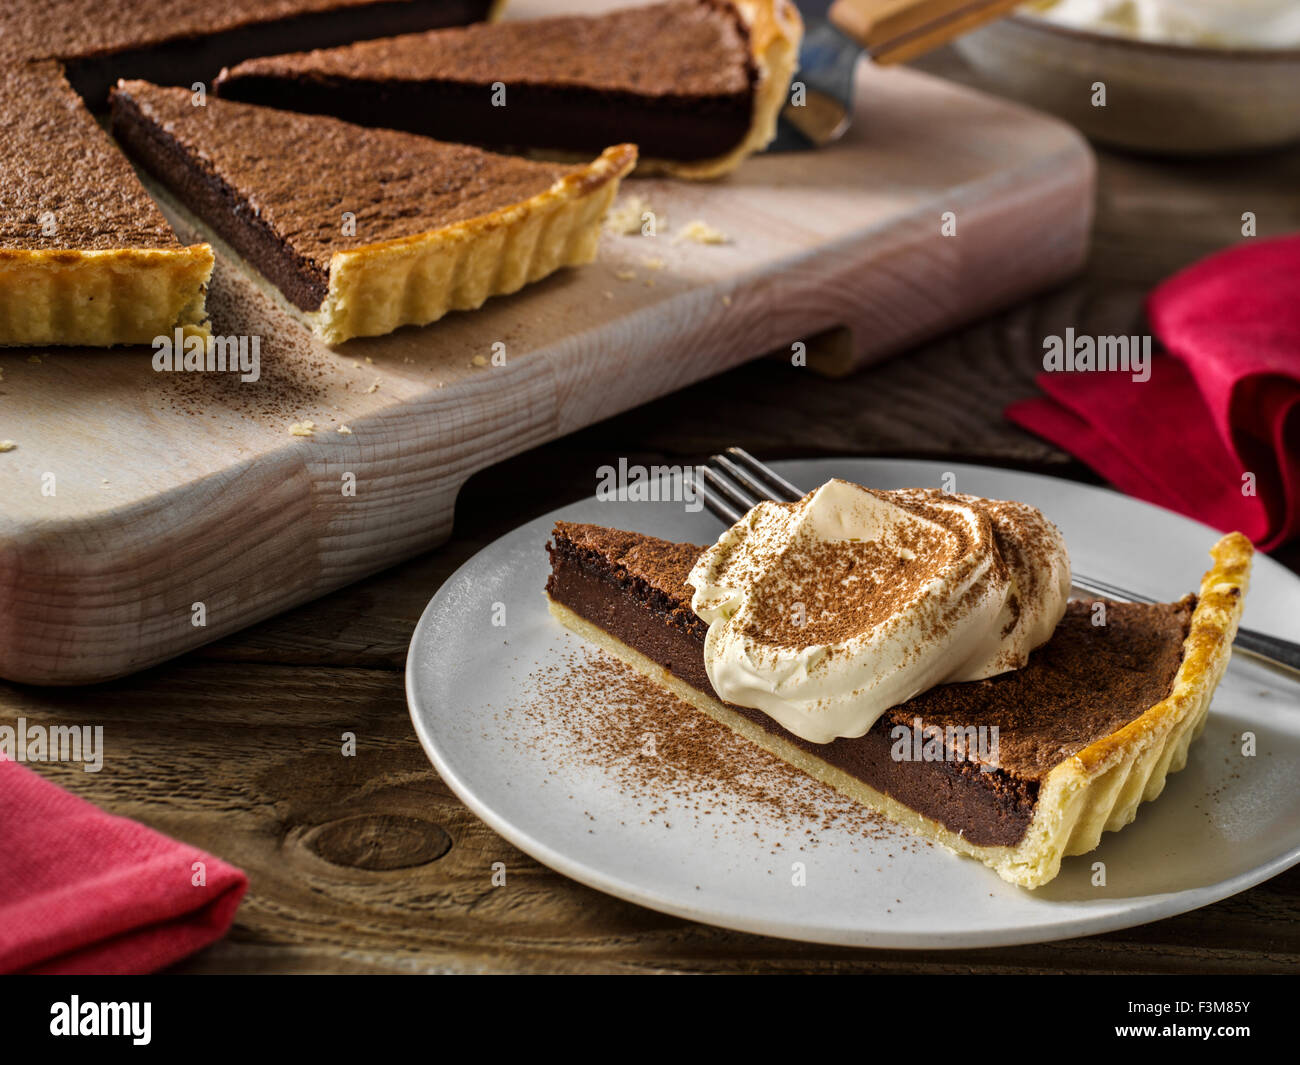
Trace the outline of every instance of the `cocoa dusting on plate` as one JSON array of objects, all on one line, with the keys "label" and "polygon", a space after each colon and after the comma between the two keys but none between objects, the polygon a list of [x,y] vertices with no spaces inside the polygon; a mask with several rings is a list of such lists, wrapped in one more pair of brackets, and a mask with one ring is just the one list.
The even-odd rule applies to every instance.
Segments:
[{"label": "cocoa dusting on plate", "polygon": [[820,832],[834,829],[872,840],[888,839],[909,850],[929,845],[905,834],[884,818],[757,747],[634,670],[598,649],[586,647],[567,652],[558,664],[536,668],[527,681],[533,695],[519,710],[528,726],[516,740],[541,753],[552,766],[552,776],[562,779],[576,767],[597,768],[622,795],[632,797],[644,812],[643,821],[671,828],[684,809],[698,826],[704,818],[717,818],[755,836],[774,826],[800,837],[800,846],[817,844]]}]

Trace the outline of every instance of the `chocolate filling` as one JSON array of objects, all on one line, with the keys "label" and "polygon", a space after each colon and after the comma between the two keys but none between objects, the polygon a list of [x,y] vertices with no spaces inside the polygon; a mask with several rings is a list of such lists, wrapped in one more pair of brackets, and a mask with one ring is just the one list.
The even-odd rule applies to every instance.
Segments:
[{"label": "chocolate filling", "polygon": [[252,22],[200,36],[173,38],[157,44],[66,58],[66,69],[71,84],[93,108],[102,107],[118,78],[147,80],[158,84],[191,86],[196,80],[211,83],[223,68],[249,58],[302,49],[326,48],[349,42],[471,23],[486,18],[492,0],[392,0],[307,12],[283,18]]},{"label": "chocolate filling", "polygon": [[181,244],[129,164],[69,86],[56,62],[0,65],[0,210],[0,254],[13,251],[92,250],[105,251],[124,248],[180,249]]},{"label": "chocolate filling", "polygon": [[[761,711],[731,705],[732,709],[762,728],[960,834],[975,845],[1016,845],[1033,818],[1041,781],[1054,765],[1132,720],[1167,695],[1178,667],[1194,601],[1190,596],[1180,603],[1149,606],[1107,603],[1108,624],[1093,625],[1092,601],[1074,602],[1051,640],[1034,654],[1028,667],[987,680],[940,686],[884,714],[864,736],[815,745],[788,732]],[[690,611],[685,576],[703,548],[587,526],[560,523],[548,548],[553,566],[546,590],[555,599],[710,697],[717,698],[704,668],[703,647],[707,626]],[[922,728],[999,727],[999,767],[990,769],[960,755],[932,761],[895,759],[896,729],[911,731],[918,717]]]},{"label": "chocolate filling", "polygon": [[583,168],[529,161],[385,129],[367,129],[328,117],[299,114],[210,97],[196,107],[188,90],[124,81],[113,91],[113,128],[129,152],[300,308],[315,311],[328,296],[332,263],[338,253],[438,232],[452,225],[480,220],[483,227],[492,227],[495,212],[530,200]]},{"label": "chocolate filling", "polygon": [[[312,55],[300,53],[254,60],[222,72],[216,91],[227,98],[423,134],[439,139],[499,147],[593,152],[613,143],[636,142],[643,157],[693,161],[722,155],[742,142],[752,123],[757,71],[749,51],[748,30],[732,6],[707,0],[679,0],[673,3],[631,9],[596,17],[566,16],[373,41]],[[504,107],[494,92],[497,85],[505,87]]]},{"label": "chocolate filling", "polygon": [[294,111],[330,115],[359,124],[377,125],[447,140],[488,146],[589,152],[613,143],[634,142],[644,157],[691,161],[720,156],[740,143],[748,131],[752,116],[752,96],[648,98],[625,93],[543,86],[510,87],[508,107],[493,107],[489,88],[444,82],[389,82],[321,77],[304,80],[251,75],[219,80],[218,91],[223,97]]},{"label": "chocolate filling", "polygon": [[294,251],[260,215],[251,211],[237,191],[219,178],[194,165],[185,146],[144,114],[129,93],[118,89],[111,96],[112,133],[145,169],[165,184],[192,211],[207,222],[240,255],[252,264],[296,306],[307,311],[317,311],[328,294],[329,276],[318,264]]}]

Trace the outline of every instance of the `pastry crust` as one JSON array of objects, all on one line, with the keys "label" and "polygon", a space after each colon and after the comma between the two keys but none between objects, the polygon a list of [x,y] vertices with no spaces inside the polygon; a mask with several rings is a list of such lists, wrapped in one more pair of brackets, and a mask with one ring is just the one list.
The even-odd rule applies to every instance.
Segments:
[{"label": "pastry crust", "polygon": [[425,325],[453,310],[477,309],[490,296],[511,293],[564,267],[594,260],[602,222],[622,178],[636,165],[636,146],[626,144],[607,148],[596,161],[556,182],[551,188],[524,201],[437,230],[339,252],[331,257],[329,291],[319,311],[306,315],[318,335],[328,344],[337,344],[356,336],[383,335],[403,325]]},{"label": "pastry crust", "polygon": [[803,22],[792,0],[729,0],[747,27],[752,57],[758,73],[751,126],[744,140],[727,154],[711,159],[687,162],[651,159],[643,160],[637,172],[642,175],[665,174],[680,178],[702,180],[717,178],[735,169],[747,157],[765,148],[775,138],[778,118],[786,102],[790,83],[798,64],[799,47],[803,34]]},{"label": "pastry crust", "polygon": [[103,346],[150,343],[159,335],[171,335],[176,327],[206,335],[205,289],[213,268],[213,251],[206,243],[183,248],[165,249],[134,248],[105,250],[42,249],[0,249],[0,346],[58,345]]},{"label": "pastry crust", "polygon": [[1253,548],[1247,537],[1235,532],[1220,539],[1211,550],[1213,565],[1203,577],[1180,665],[1168,697],[1119,730],[1096,741],[1050,771],[1042,785],[1034,818],[1019,845],[1014,848],[972,848],[978,857],[1009,881],[1034,888],[1056,877],[1062,857],[1085,853],[1097,847],[1104,831],[1117,831],[1133,821],[1140,803],[1158,798],[1169,774],[1185,767],[1189,745],[1203,730],[1211,700],[1228,663],[1248,587]]},{"label": "pastry crust", "polygon": [[568,628],[611,653],[685,701],[771,753],[926,838],[990,866],[1002,879],[1026,888],[1038,888],[1058,875],[1063,857],[1094,850],[1105,830],[1117,831],[1133,821],[1140,803],[1157,798],[1169,774],[1185,767],[1189,743],[1202,731],[1213,694],[1226,668],[1244,604],[1253,550],[1248,538],[1233,532],[1212,547],[1213,566],[1204,576],[1183,649],[1183,658],[1168,696],[1122,728],[1098,740],[1053,768],[1042,783],[1034,816],[1021,841],[1015,847],[974,845],[949,829],[747,720],[714,698],[707,696],[567,607],[548,598],[551,613]]}]

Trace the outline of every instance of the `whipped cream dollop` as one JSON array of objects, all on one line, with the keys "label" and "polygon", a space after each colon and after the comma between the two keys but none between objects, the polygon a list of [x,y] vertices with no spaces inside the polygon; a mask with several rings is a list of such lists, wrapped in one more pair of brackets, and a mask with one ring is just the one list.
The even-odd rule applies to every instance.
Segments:
[{"label": "whipped cream dollop", "polygon": [[1041,0],[1020,9],[1061,25],[1128,36],[1141,40],[1194,46],[1232,48],[1288,48],[1300,44],[1300,4],[1294,0]]},{"label": "whipped cream dollop", "polygon": [[727,702],[762,710],[795,735],[818,744],[865,734],[884,711],[940,683],[977,680],[1025,666],[1031,651],[1047,640],[1064,614],[1071,582],[1068,553],[1058,529],[1032,506],[918,489],[875,491],[835,478],[796,503],[761,502],[700,557],[687,578],[694,612],[708,624],[704,666],[715,691]]}]

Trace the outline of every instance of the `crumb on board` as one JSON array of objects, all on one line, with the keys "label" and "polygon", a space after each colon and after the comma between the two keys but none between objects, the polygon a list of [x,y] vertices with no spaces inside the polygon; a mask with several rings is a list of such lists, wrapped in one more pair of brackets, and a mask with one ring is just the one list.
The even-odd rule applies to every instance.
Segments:
[{"label": "crumb on board", "polygon": [[367,394],[373,393],[379,390],[381,382],[380,379],[376,379],[366,390]]},{"label": "crumb on board", "polygon": [[637,275],[634,270],[623,269],[615,271],[614,275],[617,280],[626,282],[636,280]]},{"label": "crumb on board", "polygon": [[353,432],[350,427],[345,424],[340,424],[336,430],[337,433],[343,435],[353,435]]},{"label": "crumb on board", "polygon": [[674,237],[672,243],[677,244],[687,241],[700,244],[715,245],[730,243],[730,238],[720,230],[697,218],[688,223],[680,229]]},{"label": "crumb on board", "polygon": [[0,440],[0,453],[7,452],[14,450],[17,446],[14,440]]},{"label": "crumb on board", "polygon": [[643,233],[644,215],[655,213],[646,200],[640,196],[629,195],[613,206],[606,216],[605,228],[618,235],[631,236]]},{"label": "crumb on board", "polygon": [[301,437],[309,437],[314,435],[315,425],[310,419],[304,421],[291,424],[289,431],[290,435]]},{"label": "crumb on board", "polygon": [[480,354],[475,356],[471,360],[471,366],[476,367],[486,367],[490,361],[486,357]]}]

